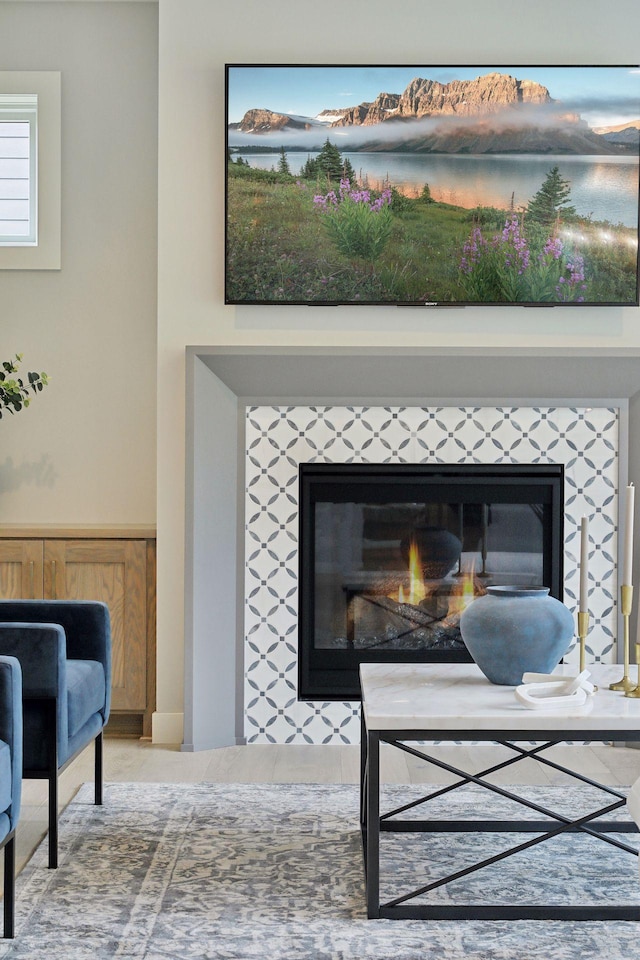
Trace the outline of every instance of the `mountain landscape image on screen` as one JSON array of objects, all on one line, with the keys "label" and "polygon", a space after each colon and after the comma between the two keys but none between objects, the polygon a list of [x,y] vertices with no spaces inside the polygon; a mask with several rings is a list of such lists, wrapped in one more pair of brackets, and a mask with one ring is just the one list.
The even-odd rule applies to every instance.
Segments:
[{"label": "mountain landscape image on screen", "polygon": [[412,305],[523,304],[566,305],[638,303],[638,161],[640,145],[640,70],[632,67],[480,68],[310,67],[227,66],[226,295],[227,303],[392,303]]}]

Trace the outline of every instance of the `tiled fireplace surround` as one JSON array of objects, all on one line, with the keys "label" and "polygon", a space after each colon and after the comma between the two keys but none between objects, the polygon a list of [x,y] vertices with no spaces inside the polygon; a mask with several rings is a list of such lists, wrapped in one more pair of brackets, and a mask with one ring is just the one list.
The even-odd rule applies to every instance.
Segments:
[{"label": "tiled fireplace surround", "polygon": [[[297,614],[298,466],[300,462],[351,463],[562,463],[565,467],[564,601],[575,614],[577,609],[580,517],[589,516],[589,606],[591,614],[587,662],[617,661],[618,609],[619,490],[626,484],[626,400],[473,402],[386,402],[373,398],[336,400],[328,384],[327,400],[276,402],[278,390],[272,389],[273,402],[260,402],[230,376],[232,390],[195,357],[189,402],[192,416],[187,446],[193,445],[193,472],[186,499],[193,497],[192,515],[187,517],[186,701],[185,749],[227,742],[336,744],[359,742],[359,703],[346,702],[305,702],[297,700]],[[207,547],[207,536],[224,545],[221,551]],[[211,619],[202,614],[209,604]],[[574,647],[568,659],[578,658]]]}]

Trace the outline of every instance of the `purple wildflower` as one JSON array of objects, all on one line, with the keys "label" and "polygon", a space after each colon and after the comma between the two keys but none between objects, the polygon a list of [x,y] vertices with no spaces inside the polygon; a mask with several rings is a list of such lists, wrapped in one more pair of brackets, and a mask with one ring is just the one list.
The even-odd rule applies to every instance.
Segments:
[{"label": "purple wildflower", "polygon": [[560,298],[564,302],[574,300],[577,302],[584,302],[584,297],[575,295],[578,291],[586,289],[584,270],[584,261],[582,255],[574,254],[572,258],[567,260],[565,267],[565,271],[570,275],[567,276],[560,276],[556,290]]},{"label": "purple wildflower", "polygon": [[466,242],[463,248],[463,256],[460,265],[460,269],[467,274],[471,274],[475,265],[480,261],[483,248],[487,247],[487,242],[484,238],[481,229],[475,226],[470,237]]},{"label": "purple wildflower", "polygon": [[493,242],[496,247],[503,246],[505,253],[505,265],[508,269],[514,265],[520,275],[529,267],[530,253],[525,237],[520,232],[520,223],[517,216],[513,214],[507,221],[500,237],[495,237]]},{"label": "purple wildflower", "polygon": [[348,202],[368,205],[372,213],[378,213],[386,206],[390,206],[392,198],[391,189],[385,189],[378,198],[372,201],[370,191],[366,189],[352,189],[349,179],[343,178],[340,182],[338,194],[331,189],[325,196],[319,195],[314,196],[313,201],[317,208],[325,211]]},{"label": "purple wildflower", "polygon": [[557,237],[552,237],[550,236],[545,244],[543,251],[539,258],[541,261],[547,256],[551,256],[552,259],[557,261],[561,258],[563,251],[563,243],[561,239]]},{"label": "purple wildflower", "polygon": [[391,205],[392,198],[390,189],[385,189],[377,199],[370,203],[370,208],[372,212],[377,213],[386,205]]}]

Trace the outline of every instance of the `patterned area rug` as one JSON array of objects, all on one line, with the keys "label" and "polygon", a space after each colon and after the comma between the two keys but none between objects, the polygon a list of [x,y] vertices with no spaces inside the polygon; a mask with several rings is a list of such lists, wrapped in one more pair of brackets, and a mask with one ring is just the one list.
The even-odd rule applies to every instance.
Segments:
[{"label": "patterned area rug", "polygon": [[[59,870],[47,870],[45,842],[18,878],[16,941],[0,941],[0,956],[33,960],[102,960],[108,958],[154,960],[412,960],[627,960],[638,955],[640,922],[515,921],[372,921],[366,920],[356,785],[162,784],[113,784],[106,785],[104,807],[93,807],[91,786],[85,784],[61,817]],[[637,858],[590,837],[575,837],[547,842],[431,894],[460,902],[523,901],[639,903],[640,894]],[[384,893],[391,896],[442,871],[449,872],[480,854],[490,855],[514,841],[492,834],[476,834],[471,841],[456,834],[434,834],[429,841],[429,861],[418,863],[416,837],[386,836],[383,871],[393,876]],[[439,816],[452,817],[483,809],[478,788],[470,786],[440,800]],[[555,809],[574,812],[575,788],[526,788],[528,796]],[[522,816],[523,809],[497,797],[491,802],[492,816]],[[388,802],[401,803],[420,788],[388,787]]]}]

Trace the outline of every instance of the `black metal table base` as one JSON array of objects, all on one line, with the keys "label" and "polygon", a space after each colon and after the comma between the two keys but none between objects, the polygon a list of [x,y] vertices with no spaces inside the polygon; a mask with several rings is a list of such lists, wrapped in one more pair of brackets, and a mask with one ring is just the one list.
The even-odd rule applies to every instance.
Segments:
[{"label": "black metal table base", "polygon": [[[565,738],[548,740],[549,731],[511,731],[507,740],[503,731],[482,731],[482,739],[510,748],[515,755],[476,774],[470,774],[427,753],[424,748],[411,745],[425,736],[424,732],[367,730],[363,719],[361,745],[361,820],[368,917],[392,919],[512,920],[516,919],[611,920],[640,920],[640,905],[602,903],[557,905],[549,904],[464,904],[411,902],[438,888],[565,833],[585,834],[638,857],[639,848],[623,841],[619,835],[639,832],[634,822],[612,820],[609,815],[627,803],[625,795],[611,787],[593,780],[542,755]],[[380,837],[382,833],[442,833],[494,833],[535,834],[509,848],[384,903],[380,903]],[[583,816],[571,818],[547,808],[486,779],[489,775],[532,756],[541,763],[607,794],[611,802]],[[382,741],[458,777],[455,783],[439,788],[384,813],[380,812],[380,745]],[[400,819],[401,815],[470,783],[477,784],[491,793],[525,806],[546,819],[502,820],[454,820]],[[429,731],[432,740],[478,740],[478,731]],[[571,731],[571,740],[611,741],[611,731]],[[638,731],[616,732],[616,739],[632,741],[638,739]],[[543,741],[527,748],[522,742]],[[630,870],[637,871],[637,865],[630,862]]]}]

